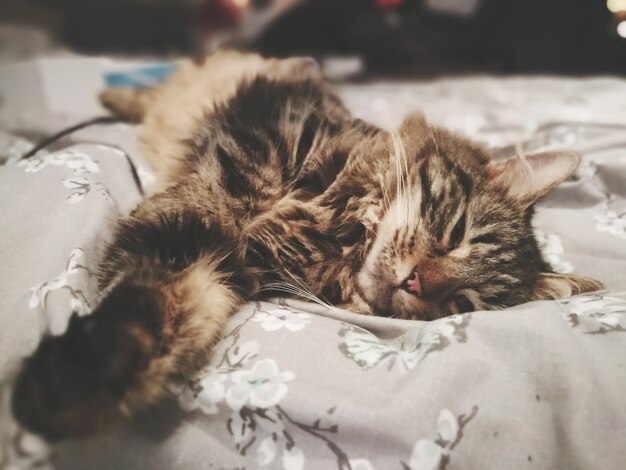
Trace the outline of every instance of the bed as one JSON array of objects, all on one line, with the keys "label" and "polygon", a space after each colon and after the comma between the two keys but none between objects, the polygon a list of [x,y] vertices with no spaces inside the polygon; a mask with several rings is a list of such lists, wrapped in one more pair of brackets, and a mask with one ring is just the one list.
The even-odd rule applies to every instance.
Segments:
[{"label": "bed", "polygon": [[[73,310],[87,315],[95,299],[94,267],[116,219],[133,208],[155,180],[137,148],[135,127],[124,124],[91,126],[24,162],[18,157],[33,144],[26,136],[61,126],[61,121],[22,120],[18,124],[5,115],[0,133],[0,370],[2,402],[0,468],[105,469],[109,468],[314,469],[626,469],[626,80],[607,78],[497,78],[480,76],[409,83],[377,83],[339,86],[339,92],[356,115],[393,129],[408,112],[422,110],[429,120],[483,141],[499,156],[553,147],[569,147],[584,157],[577,174],[540,202],[534,224],[546,258],[559,272],[575,272],[602,280],[608,290],[557,301],[534,302],[497,312],[477,312],[426,322],[367,317],[323,305],[284,299],[246,304],[231,320],[207,367],[192,383],[173,385],[167,402],[104,434],[51,447],[17,427],[7,412],[10,381],[23,358],[33,351],[42,335],[62,333]],[[135,179],[129,159],[137,170]]]}]

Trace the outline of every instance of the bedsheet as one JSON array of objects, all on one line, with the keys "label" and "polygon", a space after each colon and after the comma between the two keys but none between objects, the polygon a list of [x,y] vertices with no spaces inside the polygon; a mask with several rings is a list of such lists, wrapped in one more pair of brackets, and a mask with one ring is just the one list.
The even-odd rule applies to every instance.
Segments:
[{"label": "bedsheet", "polygon": [[[391,128],[408,112],[422,110],[431,121],[458,130],[491,146],[497,156],[564,145],[579,152],[584,160],[576,175],[539,203],[535,224],[544,254],[558,272],[576,272],[603,280],[608,290],[557,301],[534,302],[497,312],[476,312],[425,322],[366,317],[327,306],[286,299],[248,304],[233,316],[207,367],[189,384],[171,384],[171,396],[164,404],[107,433],[49,448],[39,439],[18,429],[7,412],[10,381],[23,358],[32,352],[43,334],[61,334],[72,311],[87,315],[95,302],[94,267],[115,221],[141,200],[140,186],[148,190],[154,179],[137,149],[135,127],[123,124],[90,127],[25,162],[17,159],[31,144],[21,136],[37,127],[36,120],[0,131],[0,381],[0,468],[106,469],[110,468],[319,469],[626,469],[626,114],[626,81],[614,79],[514,78],[471,77],[419,83],[344,85],[339,91],[355,114]],[[138,169],[140,187],[130,171],[129,157]]]}]

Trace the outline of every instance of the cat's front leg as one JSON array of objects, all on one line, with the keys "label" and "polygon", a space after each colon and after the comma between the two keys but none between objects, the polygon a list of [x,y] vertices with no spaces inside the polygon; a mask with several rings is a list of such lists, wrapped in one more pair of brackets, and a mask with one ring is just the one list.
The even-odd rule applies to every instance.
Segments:
[{"label": "cat's front leg", "polygon": [[172,211],[161,214],[151,220],[130,218],[122,223],[116,239],[109,248],[105,267],[113,279],[100,304],[90,315],[72,318],[65,335],[44,337],[36,352],[27,359],[15,385],[12,404],[15,417],[27,429],[52,440],[86,435],[158,402],[163,397],[172,378],[190,376],[206,365],[212,348],[228,318],[254,289],[254,278],[243,266],[236,239],[230,232],[216,222],[207,221],[194,213]]}]

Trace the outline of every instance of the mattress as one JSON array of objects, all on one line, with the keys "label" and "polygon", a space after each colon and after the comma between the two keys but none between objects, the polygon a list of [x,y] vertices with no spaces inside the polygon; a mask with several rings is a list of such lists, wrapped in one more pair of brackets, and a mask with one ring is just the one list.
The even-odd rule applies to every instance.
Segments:
[{"label": "mattress", "polygon": [[496,312],[476,312],[425,322],[362,316],[330,306],[285,299],[249,303],[232,317],[205,370],[189,383],[173,384],[166,402],[101,435],[62,443],[52,448],[15,425],[7,411],[10,383],[23,358],[32,353],[43,334],[62,334],[72,311],[87,315],[95,301],[94,269],[116,221],[134,207],[155,180],[137,148],[135,127],[126,124],[94,125],[25,161],[18,157],[33,144],[26,137],[42,126],[36,118],[8,125],[0,132],[0,369],[2,412],[0,423],[0,466],[15,468],[106,469],[110,468],[319,469],[609,469],[626,469],[626,91],[626,80],[605,79],[467,77],[408,83],[380,83],[339,86],[339,92],[356,115],[388,128],[396,127],[407,112],[423,111],[428,119],[485,143],[498,156],[564,146],[579,152],[583,160],[577,174],[539,202],[534,225],[546,259],[560,272],[582,274],[602,280],[608,290],[556,301],[533,302]]}]

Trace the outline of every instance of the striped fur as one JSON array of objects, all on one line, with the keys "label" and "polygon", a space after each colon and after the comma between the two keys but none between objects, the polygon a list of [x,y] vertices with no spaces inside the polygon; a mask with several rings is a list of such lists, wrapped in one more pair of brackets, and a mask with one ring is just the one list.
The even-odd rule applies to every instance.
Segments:
[{"label": "striped fur", "polygon": [[[218,53],[199,64],[183,63],[178,73],[159,89],[130,93],[109,89],[102,98],[112,110],[141,123],[142,148],[160,176],[162,190],[139,205],[128,218],[122,220],[101,264],[102,303],[89,317],[73,318],[66,335],[45,338],[18,378],[13,402],[15,415],[28,429],[53,439],[84,434],[159,401],[172,378],[191,376],[203,366],[227,318],[244,301],[300,288],[313,296],[369,314],[429,319],[467,310],[500,308],[535,299],[563,296],[600,287],[596,281],[555,275],[542,259],[531,229],[532,203],[568,175],[575,164],[570,153],[529,157],[530,167],[543,173],[528,184],[520,184],[522,165],[491,163],[485,149],[441,129],[431,128],[421,116],[410,116],[397,132],[390,133],[353,118],[321,81],[319,70],[303,59],[265,60],[253,55]],[[403,287],[403,281],[418,272],[422,285],[418,296]]]}]

